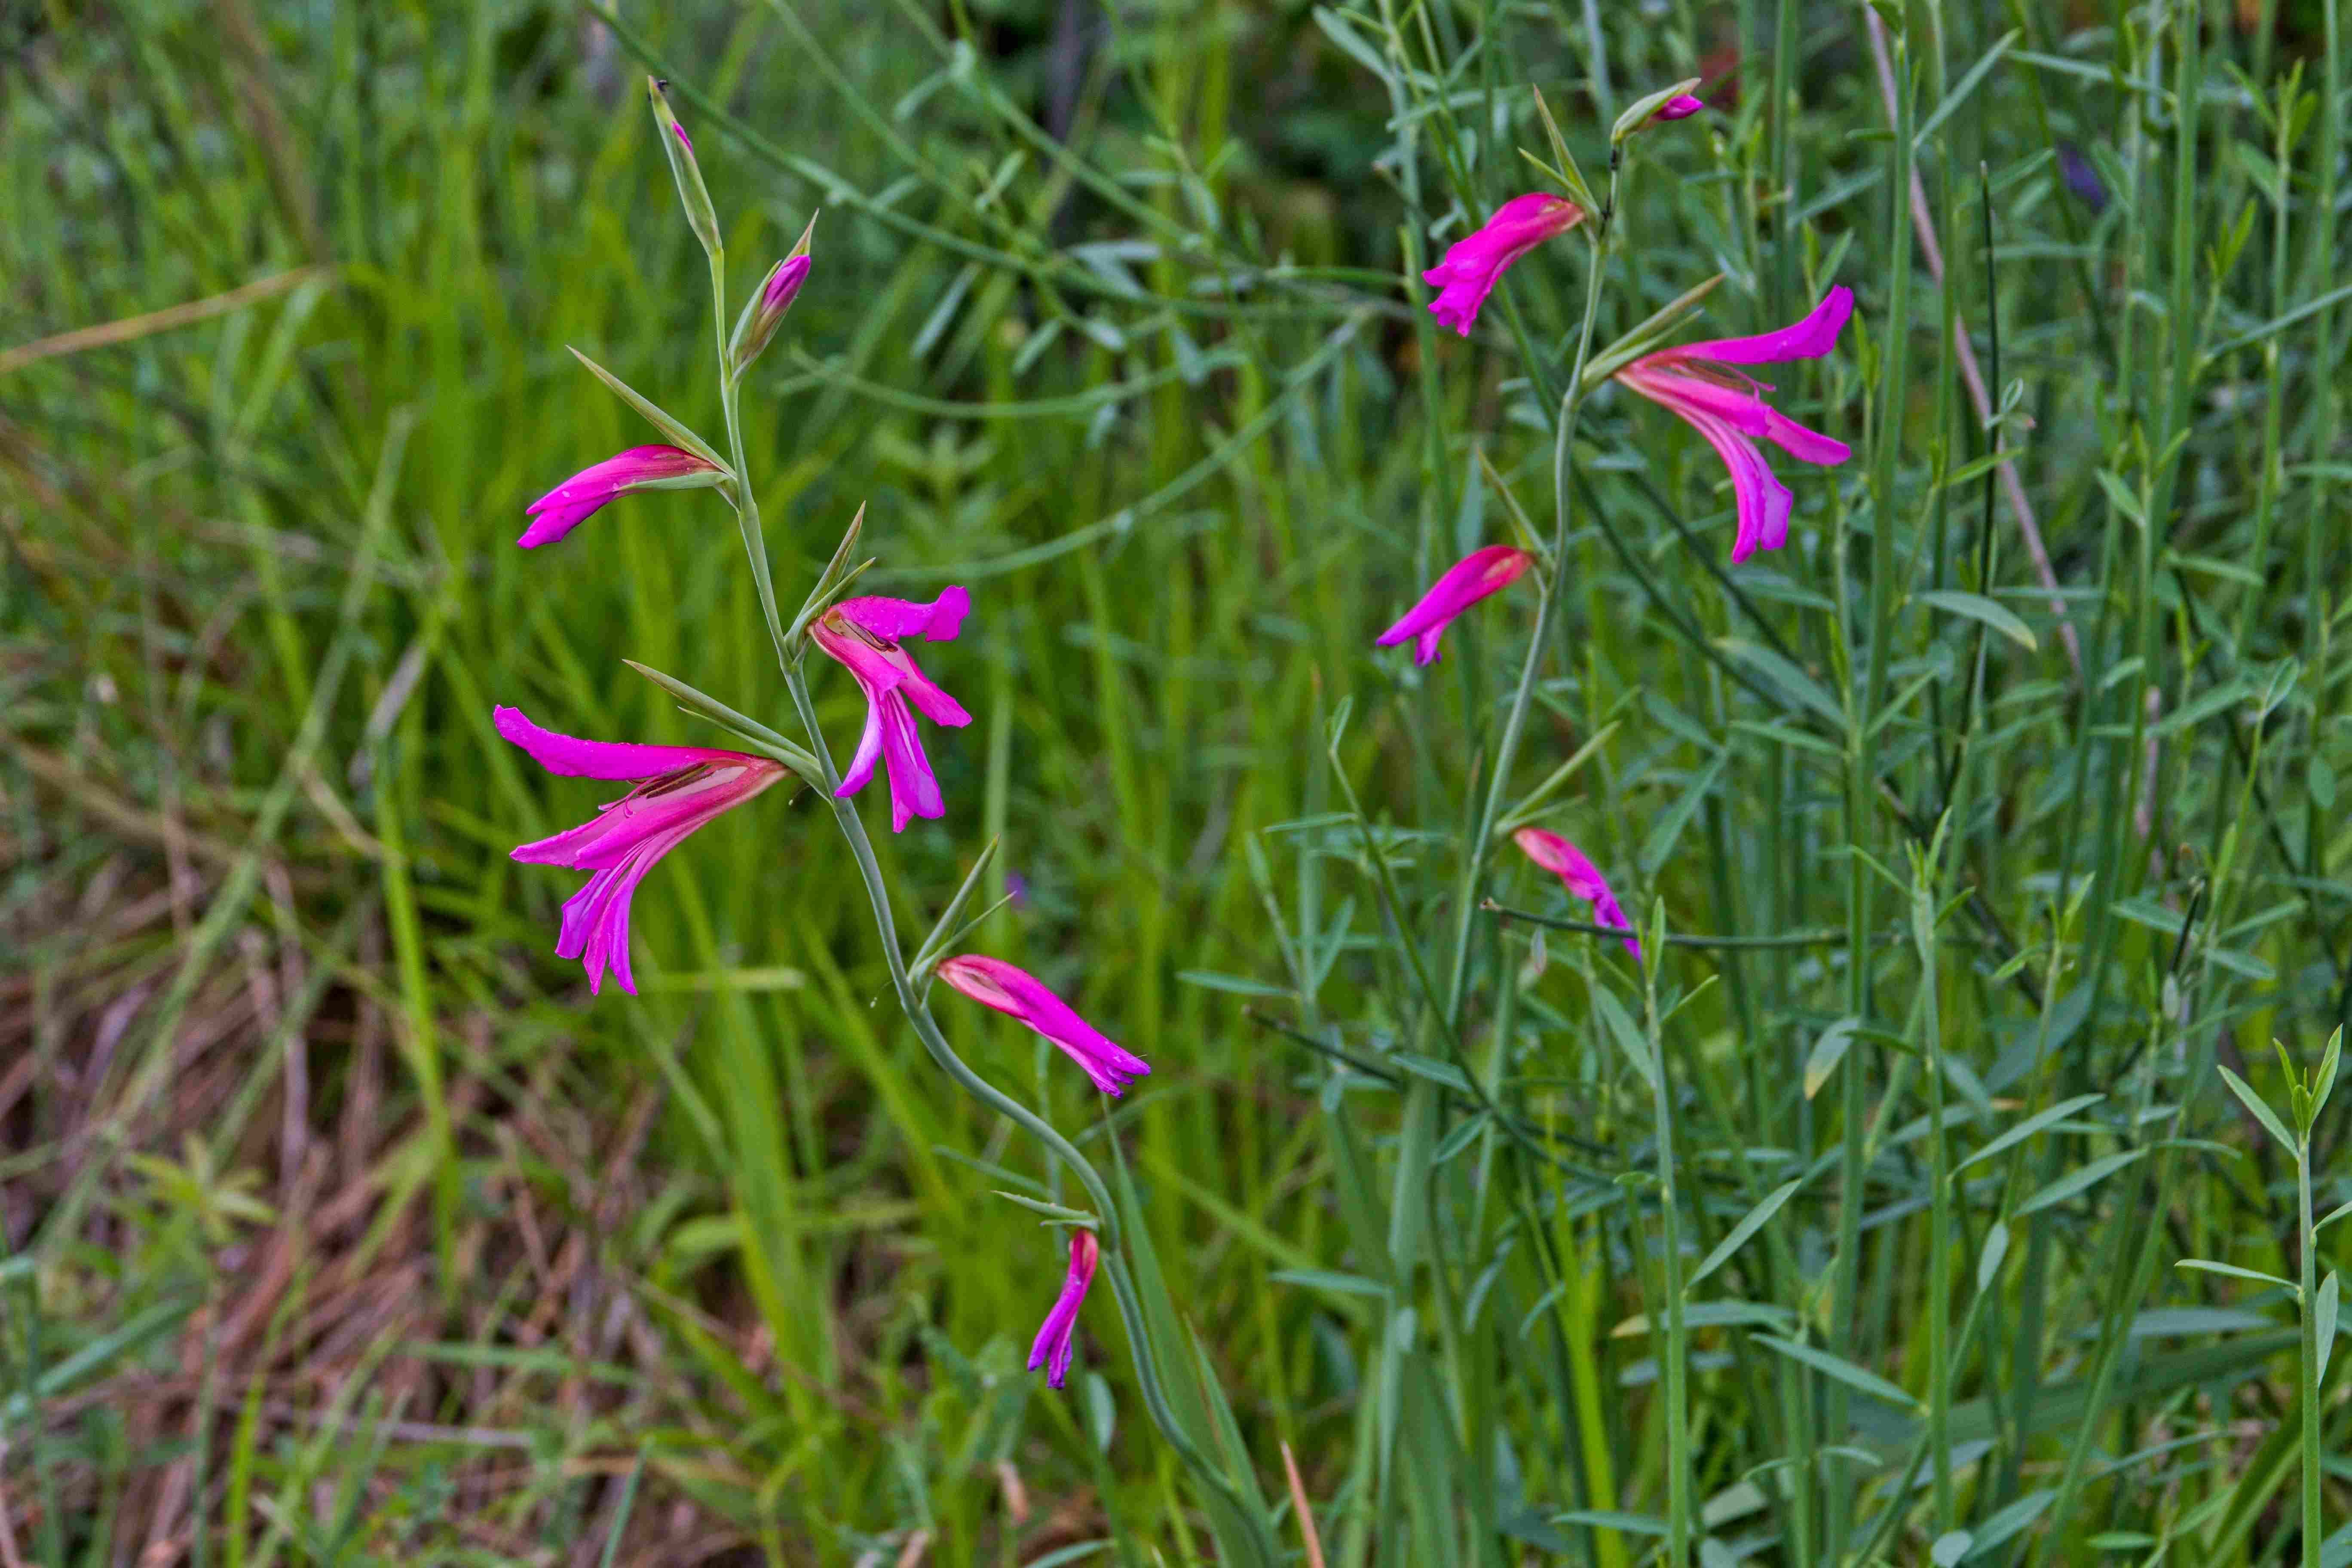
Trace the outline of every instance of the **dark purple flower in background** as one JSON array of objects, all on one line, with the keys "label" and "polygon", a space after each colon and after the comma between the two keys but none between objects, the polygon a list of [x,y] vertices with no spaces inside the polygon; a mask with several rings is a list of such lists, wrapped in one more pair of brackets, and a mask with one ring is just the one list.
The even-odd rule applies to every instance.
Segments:
[{"label": "dark purple flower in background", "polygon": [[2057,146],[2057,158],[2063,180],[2066,187],[2095,214],[2103,211],[2108,201],[2108,194],[2091,160],[2073,143],[2062,142]]}]

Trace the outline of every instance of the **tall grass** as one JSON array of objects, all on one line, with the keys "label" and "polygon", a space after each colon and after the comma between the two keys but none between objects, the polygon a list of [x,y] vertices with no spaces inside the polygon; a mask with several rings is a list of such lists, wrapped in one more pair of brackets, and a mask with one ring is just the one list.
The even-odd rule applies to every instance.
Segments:
[{"label": "tall grass", "polygon": [[[498,700],[587,734],[688,742],[709,733],[620,662],[635,658],[797,734],[737,539],[703,496],[632,497],[551,552],[511,548],[528,500],[641,428],[563,351],[575,346],[706,432],[719,430],[703,264],[631,83],[667,76],[741,257],[780,255],[819,208],[814,279],[745,390],[741,439],[779,581],[812,582],[861,502],[883,591],[969,583],[972,630],[928,662],[976,717],[934,751],[950,814],[882,846],[877,874],[903,918],[929,923],[990,839],[988,949],[1033,968],[1155,1067],[1112,1114],[1014,1028],[948,1018],[953,1047],[1126,1182],[1176,1413],[1279,1552],[1343,1564],[2337,1560],[2345,1407],[2326,1395],[2344,1100],[2309,1078],[2352,1003],[2342,889],[2345,53],[2340,6],[1487,5],[1051,7],[279,8],[141,3],[7,22],[0,302],[0,1560],[1046,1563],[1249,1561],[1141,1407],[1115,1314],[1096,1308],[1063,1394],[1019,1367],[1059,1268],[1059,1237],[990,1191],[1077,1203],[1057,1169],[943,1083],[897,1015],[852,857],[781,790],[676,853],[635,901],[637,996],[596,999],[551,953],[558,886],[505,856],[578,810],[495,737]],[[1720,462],[1663,411],[1577,376],[1579,359],[1718,271],[1700,337],[1779,325],[1840,281],[1860,305],[1835,356],[1775,371],[1780,405],[1856,447],[1843,469],[1798,469],[1790,547],[1734,566]],[[1466,343],[1427,318],[1420,268],[1556,156],[1530,87],[1598,184],[1619,110],[1693,74],[1712,111],[1629,140],[1613,218],[1520,262]],[[1557,574],[1465,616],[1427,670],[1369,643],[1459,552],[1557,531]],[[1498,837],[1524,815],[1582,843],[1648,936],[1639,965]],[[836,738],[861,717],[843,680],[815,685],[814,723]]]}]

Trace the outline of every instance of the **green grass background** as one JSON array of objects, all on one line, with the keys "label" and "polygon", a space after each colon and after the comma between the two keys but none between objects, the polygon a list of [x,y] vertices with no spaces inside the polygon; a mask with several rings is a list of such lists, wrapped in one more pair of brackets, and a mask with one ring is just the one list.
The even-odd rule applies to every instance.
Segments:
[{"label": "green grass background", "polygon": [[[1120,1142],[1223,1441],[1299,1552],[1286,1441],[1332,1563],[1636,1563],[1657,1550],[1677,1464],[1695,1478],[1706,1562],[2330,1561],[2306,1535],[2294,1293],[2178,1258],[2295,1278],[2309,1252],[2292,1160],[2222,1089],[2217,1061],[2286,1105],[2271,1037],[2306,1068],[2352,1004],[2336,778],[2345,764],[2342,21],[2326,5],[1892,7],[1915,142],[1892,132],[1857,5],[950,4],[644,7],[137,4],[0,12],[0,1546],[29,1562],[1207,1562],[1203,1500],[1141,1418],[1108,1303],[1091,1306],[1070,1388],[1048,1392],[1019,1363],[1060,1275],[1059,1240],[992,1189],[1066,1198],[1051,1169],[938,1079],[893,1009],[854,870],[816,802],[775,792],[675,853],[635,899],[637,996],[588,994],[550,948],[570,879],[506,858],[603,797],[540,774],[490,730],[493,703],[598,738],[707,741],[624,656],[790,729],[733,528],[709,494],[632,497],[550,550],[512,549],[529,500],[646,431],[564,352],[575,347],[715,437],[708,296],[639,86],[666,75],[721,212],[739,290],[820,210],[812,280],[745,393],[750,458],[788,605],[862,503],[885,590],[973,589],[967,635],[923,658],[976,721],[929,738],[950,811],[883,847],[902,920],[929,921],[992,835],[1024,895],[981,932],[1155,1064],[1112,1115],[1032,1037],[947,1003],[961,1048],[1097,1154]],[[1860,307],[1835,357],[1779,376],[1785,403],[1857,449],[1845,469],[1798,469],[1792,547],[1728,571],[1729,498],[1706,447],[1656,409],[1604,394],[1576,429],[1569,585],[1519,787],[1581,753],[1553,821],[1676,931],[1802,942],[1675,949],[1648,977],[1587,936],[1479,917],[1464,1055],[1432,1056],[1409,952],[1445,950],[1456,853],[1525,643],[1525,600],[1493,601],[1421,672],[1369,642],[1462,549],[1551,523],[1553,420],[1591,254],[1571,238],[1522,262],[1471,344],[1433,328],[1408,276],[1549,156],[1530,83],[1596,178],[1615,110],[1684,75],[1710,78],[1711,114],[1638,139],[1602,295],[1602,342],[1717,270],[1705,336],[1778,325],[1843,281]],[[1686,1265],[1801,1178],[1696,1296],[1688,1444],[1670,1458],[1659,1378],[1660,1164],[1643,1060],[1664,1063]],[[2047,540],[2080,670],[1988,467],[1997,437]],[[2319,1212],[2339,1201],[2340,1106],[2312,1134]],[[1514,908],[1577,912],[1515,862],[1488,889]],[[1976,417],[1949,345],[1964,320],[2000,417]],[[819,671],[820,714],[839,747],[862,711],[847,679]],[[1930,271],[1900,192],[1916,163],[1942,268]],[[2332,1529],[2344,1406],[2320,1401]],[[200,321],[135,318],[278,279]]]}]

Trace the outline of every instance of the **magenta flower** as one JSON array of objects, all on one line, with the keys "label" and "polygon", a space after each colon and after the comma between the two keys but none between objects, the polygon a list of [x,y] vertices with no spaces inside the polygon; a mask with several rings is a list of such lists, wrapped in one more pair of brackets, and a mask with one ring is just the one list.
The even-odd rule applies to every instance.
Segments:
[{"label": "magenta flower", "polygon": [[1539,192],[1521,195],[1505,203],[1482,227],[1451,246],[1438,265],[1423,272],[1423,281],[1441,289],[1429,309],[1441,321],[1466,338],[1486,299],[1507,268],[1538,244],[1567,231],[1585,216],[1582,207],[1564,197]]},{"label": "magenta flower", "polygon": [[1706,438],[1726,463],[1733,481],[1738,520],[1732,560],[1736,564],[1759,549],[1780,549],[1786,542],[1793,499],[1790,491],[1778,481],[1755,443],[1767,438],[1801,461],[1824,466],[1842,464],[1852,456],[1847,445],[1800,425],[1773,409],[1761,395],[1773,388],[1729,367],[1820,357],[1829,353],[1853,308],[1851,289],[1835,286],[1808,315],[1791,326],[1753,336],[1692,343],[1648,353],[1616,372],[1616,379],[1685,420]]},{"label": "magenta flower", "polygon": [[975,955],[957,955],[938,964],[937,977],[971,999],[1008,1016],[1045,1037],[1077,1063],[1100,1091],[1118,1098],[1130,1080],[1150,1073],[1149,1064],[1102,1035],[1035,977],[1003,961]]},{"label": "magenta flower", "polygon": [[812,258],[804,252],[777,263],[762,284],[761,307],[763,310],[780,314],[789,307],[796,297],[812,266]]},{"label": "magenta flower", "polygon": [[692,452],[663,444],[629,448],[575,474],[531,503],[525,511],[532,520],[516,542],[523,548],[532,548],[559,540],[615,497],[635,490],[700,488],[719,484],[727,471]]},{"label": "magenta flower", "polygon": [[1651,118],[1654,121],[1675,121],[1699,112],[1706,107],[1703,100],[1687,93],[1675,95],[1655,111]]},{"label": "magenta flower", "polygon": [[877,761],[887,761],[894,831],[902,831],[913,816],[937,818],[944,815],[943,798],[922,746],[909,704],[940,724],[959,728],[971,721],[967,711],[919,668],[900,644],[917,635],[941,641],[956,638],[971,599],[966,588],[951,585],[929,604],[877,597],[852,598],[833,606],[808,628],[817,646],[848,668],[866,696],[869,712],[861,741],[835,794],[844,797],[862,788],[873,776]]},{"label": "magenta flower", "polygon": [[[1520,828],[1513,835],[1515,842],[1538,866],[1560,877],[1570,894],[1592,904],[1596,924],[1630,932],[1633,928],[1608,884],[1593,863],[1565,837],[1531,826]],[[1629,933],[1623,940],[1626,948],[1638,958],[1641,951],[1638,941]]]},{"label": "magenta flower", "polygon": [[1068,1271],[1060,1293],[1040,1326],[1026,1365],[1031,1371],[1046,1368],[1050,1387],[1063,1388],[1073,1352],[1073,1341],[1077,1316],[1098,1264],[1100,1247],[1092,1231],[1079,1228],[1072,1234]]},{"label": "magenta flower", "polygon": [[1425,666],[1437,660],[1439,640],[1449,624],[1471,605],[1504,588],[1522,575],[1534,562],[1529,552],[1507,546],[1489,546],[1473,552],[1446,571],[1407,614],[1376,639],[1376,646],[1390,647],[1412,639],[1416,664]]},{"label": "magenta flower", "polygon": [[590,880],[564,904],[556,953],[583,962],[594,994],[608,968],[623,990],[635,994],[629,960],[628,913],[635,887],[661,858],[699,827],[771,786],[789,771],[774,761],[720,749],[595,742],[565,736],[540,728],[515,708],[499,707],[493,711],[497,731],[552,773],[634,782],[627,794],[581,826],[511,850],[513,860],[591,871]]}]

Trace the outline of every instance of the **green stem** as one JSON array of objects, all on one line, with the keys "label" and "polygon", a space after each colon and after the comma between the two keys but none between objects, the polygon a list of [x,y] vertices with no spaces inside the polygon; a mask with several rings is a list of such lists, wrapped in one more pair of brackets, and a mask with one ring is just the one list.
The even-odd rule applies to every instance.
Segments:
[{"label": "green stem", "polygon": [[1693,1504],[1687,1409],[1687,1335],[1680,1224],[1673,1138],[1673,1110],[1656,1000],[1655,962],[1644,960],[1645,1020],[1649,1051],[1657,1152],[1665,1304],[1665,1345],[1662,1377],[1667,1428],[1666,1463],[1668,1482],[1668,1563],[1678,1566],[1689,1561]]},{"label": "green stem", "polygon": [[1477,892],[1495,826],[1499,821],[1514,761],[1563,588],[1570,515],[1569,475],[1571,436],[1581,400],[1584,366],[1590,358],[1609,238],[1620,196],[1621,153],[1612,147],[1608,194],[1597,217],[1581,324],[1573,366],[1562,396],[1555,439],[1554,468],[1556,520],[1550,556],[1542,577],[1537,619],[1491,769],[1486,795],[1464,860],[1445,1015],[1449,1027],[1456,1023],[1467,987],[1469,950],[1479,901]]},{"label": "green stem", "polygon": [[739,383],[727,353],[723,261],[714,249],[711,272],[721,376],[722,404],[735,470],[738,514],[772,642],[820,776],[816,780],[852,852],[873,912],[897,1001],[933,1062],[971,1097],[1021,1126],[1069,1168],[1094,1205],[1103,1263],[1129,1335],[1139,1388],[1153,1425],[1192,1471],[1215,1492],[1244,1526],[1264,1568],[1274,1568],[1280,1560],[1261,1517],[1222,1468],[1212,1463],[1178,1423],[1160,1383],[1138,1298],[1119,1254],[1119,1219],[1108,1185],[1090,1162],[1051,1124],[979,1075],[949,1046],[917,987],[898,939],[886,881],[854,802],[838,795],[840,777],[817,719],[803,671],[791,655],[776,601],[745,459],[739,411]]},{"label": "green stem", "polygon": [[2319,1404],[2319,1346],[2315,1312],[2316,1240],[2314,1226],[2309,1141],[2307,1131],[2296,1147],[2298,1198],[2301,1303],[2300,1381],[2302,1484],[2301,1488],[2302,1561],[2305,1568],[2320,1568],[2324,1531],[2321,1511],[2321,1478],[2320,1451],[2322,1414]]}]

